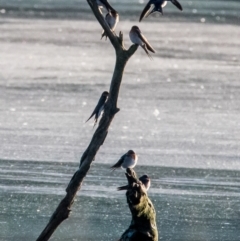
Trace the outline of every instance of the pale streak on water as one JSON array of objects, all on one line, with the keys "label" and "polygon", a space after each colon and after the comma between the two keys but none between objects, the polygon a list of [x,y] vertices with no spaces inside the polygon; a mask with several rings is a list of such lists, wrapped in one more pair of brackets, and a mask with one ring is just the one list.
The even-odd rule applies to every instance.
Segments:
[{"label": "pale streak on water", "polygon": [[[149,195],[155,205],[160,239],[166,241],[238,241],[240,237],[239,211],[240,207],[239,197],[240,185],[240,150],[239,146],[240,132],[239,117],[240,30],[238,20],[240,4],[236,1],[181,1],[185,10],[183,16],[169,3],[165,10],[164,17],[155,16],[145,20],[139,25],[157,52],[151,62],[140,48],[127,65],[122,85],[118,104],[121,110],[115,117],[104,145],[99,152],[73,207],[73,211],[69,220],[64,222],[53,236],[53,240],[104,240],[117,240],[130,222],[130,216],[123,193],[115,191],[117,186],[125,184],[123,171],[110,172],[109,167],[116,161],[118,157],[131,148],[139,154],[139,163],[136,168],[138,174],[148,173],[152,180]],[[87,146],[92,136],[92,122],[83,124],[89,116],[101,92],[108,89],[114,63],[114,51],[108,42],[100,41],[101,28],[93,19],[83,1],[67,1],[38,1],[33,7],[33,1],[0,1],[0,44],[1,48],[0,63],[0,141],[0,208],[0,241],[20,241],[35,240],[48,221],[52,212],[64,195],[66,186],[78,165],[81,154]],[[123,30],[127,48],[130,44],[127,34],[143,6],[135,1],[124,1],[124,7],[118,2],[111,1],[128,21],[121,21],[116,30]],[[34,19],[35,15],[42,18],[46,15],[59,18],[54,20]],[[73,11],[74,7],[85,10],[85,16]],[[58,7],[69,7],[68,11],[59,13]],[[80,18],[81,20],[60,20],[63,15],[67,18]],[[20,11],[13,8],[20,5],[29,9]],[[48,13],[43,8],[53,10]]]}]

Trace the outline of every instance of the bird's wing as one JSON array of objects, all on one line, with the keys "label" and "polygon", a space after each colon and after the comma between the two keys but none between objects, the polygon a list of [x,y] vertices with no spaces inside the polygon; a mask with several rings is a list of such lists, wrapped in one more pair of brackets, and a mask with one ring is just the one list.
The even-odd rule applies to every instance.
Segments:
[{"label": "bird's wing", "polygon": [[144,8],[140,16],[139,21],[140,23],[142,19],[146,16],[150,9],[152,3],[151,2],[150,0]]},{"label": "bird's wing", "polygon": [[157,6],[156,4],[158,3],[153,3],[155,4],[151,4],[151,5],[148,12],[146,13],[145,18],[146,18],[153,13],[157,11],[156,9],[157,9],[156,5]]},{"label": "bird's wing", "polygon": [[123,155],[116,164],[111,167],[112,170],[113,168],[113,170],[117,168],[121,167],[122,164],[124,160],[125,156],[126,155]]},{"label": "bird's wing", "polygon": [[142,32],[137,32],[138,35],[141,40],[145,43],[148,50],[154,53],[155,53],[155,51],[151,45],[149,43],[145,36],[140,33]]},{"label": "bird's wing", "polygon": [[181,4],[176,0],[171,0],[172,4],[174,4],[178,9],[182,11],[183,10]]},{"label": "bird's wing", "polygon": [[86,122],[90,120],[94,115],[95,113],[96,115],[96,112],[97,106],[96,106],[90,117],[86,120]]},{"label": "bird's wing", "polygon": [[97,105],[91,115],[86,122],[92,118],[95,113],[96,115],[96,119],[98,116],[98,112],[104,104],[106,101],[107,97],[105,96],[101,96],[99,100]]}]

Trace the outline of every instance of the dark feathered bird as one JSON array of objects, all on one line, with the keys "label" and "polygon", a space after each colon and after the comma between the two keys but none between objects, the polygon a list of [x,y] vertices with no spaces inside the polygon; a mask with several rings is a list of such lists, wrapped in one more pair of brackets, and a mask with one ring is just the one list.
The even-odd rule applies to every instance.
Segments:
[{"label": "dark feathered bird", "polygon": [[95,119],[94,126],[95,126],[97,122],[99,117],[100,117],[103,110],[104,110],[104,106],[109,94],[107,91],[104,91],[101,96],[99,100],[97,105],[91,115],[86,122],[89,120],[95,115],[94,121]]},{"label": "dark feathered bird", "polygon": [[161,12],[159,13],[163,14],[163,10],[162,10],[167,4],[167,2],[170,1],[180,10],[182,11],[183,10],[181,4],[176,0],[168,0],[168,1],[162,0],[150,0],[144,8],[140,16],[139,21],[140,22],[145,16],[145,18],[149,16],[151,14],[155,12]]},{"label": "dark feathered bird", "polygon": [[[118,22],[119,22],[119,14],[116,12],[110,11],[110,12],[106,14],[105,18],[105,22],[106,21],[108,25],[112,32],[113,31],[114,31]],[[107,36],[104,30],[103,30],[101,38],[102,39],[105,35],[107,40]]]}]

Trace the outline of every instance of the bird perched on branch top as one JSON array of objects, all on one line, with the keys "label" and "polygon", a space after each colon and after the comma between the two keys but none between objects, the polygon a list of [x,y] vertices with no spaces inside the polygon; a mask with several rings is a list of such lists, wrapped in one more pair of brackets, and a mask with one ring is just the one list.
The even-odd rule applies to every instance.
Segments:
[{"label": "bird perched on branch top", "polygon": [[151,14],[155,12],[161,12],[159,13],[163,14],[163,12],[162,8],[166,6],[168,1],[172,2],[178,9],[182,11],[182,7],[180,3],[176,0],[169,0],[167,1],[163,0],[150,0],[145,7],[142,12],[139,19],[139,23],[145,16],[145,18],[149,16]]},{"label": "bird perched on branch top", "polygon": [[97,4],[98,4],[99,8],[105,8],[109,13],[111,11],[116,12],[116,10],[111,6],[107,0],[96,0]]},{"label": "bird perched on branch top", "polygon": [[[111,11],[107,13],[105,17],[105,21],[106,21],[108,25],[112,32],[113,31],[114,31],[118,22],[119,22],[119,16],[118,12],[112,11]],[[102,34],[101,39],[105,36],[107,40],[107,36],[104,30],[103,30]]]},{"label": "bird perched on branch top", "polygon": [[130,39],[133,43],[141,46],[149,57],[150,59],[152,58],[148,51],[148,50],[154,53],[155,53],[155,51],[151,45],[149,43],[145,37],[141,32],[138,26],[133,26],[130,31],[129,34]]},{"label": "bird perched on branch top", "polygon": [[91,115],[86,122],[89,120],[95,115],[95,122],[93,127],[95,126],[98,120],[98,119],[101,115],[103,110],[104,110],[104,106],[108,97],[109,93],[106,91],[104,91],[101,96],[99,100],[97,105]]},{"label": "bird perched on branch top", "polygon": [[[144,174],[146,175],[141,176],[139,179],[145,187],[146,189],[147,192],[150,187],[151,183],[149,176],[148,178],[148,175]],[[130,185],[127,185],[123,186],[117,188],[118,191],[123,190],[128,190],[129,186]]]},{"label": "bird perched on branch top", "polygon": [[115,170],[117,168],[121,168],[121,167],[126,169],[127,168],[131,168],[135,167],[135,166],[137,163],[138,157],[133,150],[130,150],[122,156],[116,164],[111,167],[111,169]]}]

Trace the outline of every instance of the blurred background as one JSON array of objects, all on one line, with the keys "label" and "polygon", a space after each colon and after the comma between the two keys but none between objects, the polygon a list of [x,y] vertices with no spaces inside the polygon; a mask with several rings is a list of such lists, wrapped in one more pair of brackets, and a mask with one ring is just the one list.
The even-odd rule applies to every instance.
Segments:
[{"label": "blurred background", "polygon": [[[61,0],[8,0],[9,1],[0,0],[1,16],[10,17],[33,18],[41,18],[45,19],[47,18],[82,19],[84,20],[89,19],[95,20],[89,8],[85,1],[81,0],[71,0],[67,1]],[[178,21],[199,22],[199,18],[205,18],[207,22],[222,23],[232,23],[239,24],[240,16],[239,17],[240,8],[238,0],[214,0],[206,1],[196,0],[190,1],[186,0],[182,0],[181,3],[184,8],[183,12],[176,11],[176,7],[170,2],[164,12],[166,12],[164,18],[161,18],[161,22],[169,21],[169,18],[174,21]],[[134,0],[130,1],[122,0],[120,1],[114,0],[110,2],[121,14],[121,16],[124,16],[124,20],[137,20],[143,8],[147,2],[143,0]]]},{"label": "blurred background", "polygon": [[[120,13],[120,21],[115,32],[123,31],[126,48],[131,45],[128,34],[133,25],[138,25],[156,51],[152,62],[140,47],[130,60],[125,70],[118,102],[119,112],[113,120],[106,140],[96,158],[73,207],[71,217],[62,224],[53,235],[52,240],[117,240],[128,226],[131,219],[124,193],[116,191],[117,187],[126,184],[124,170],[118,170],[112,173],[109,168],[131,148],[139,155],[138,164],[135,169],[139,176],[145,173],[151,177],[152,184],[148,194],[155,206],[160,240],[169,241],[236,241],[240,239],[240,203],[239,199],[240,183],[240,85],[239,81],[240,65],[240,1],[193,1],[179,0],[184,11],[180,12],[170,1],[163,10],[164,15],[154,14],[139,23],[138,18],[147,1],[111,1],[111,5]],[[102,92],[109,89],[115,62],[115,52],[109,41],[100,40],[102,30],[85,1],[66,1],[0,0],[0,179],[0,231],[0,240],[36,240],[65,193],[65,188],[78,167],[81,155],[88,145],[94,132],[93,121],[85,122],[92,112]]]}]

